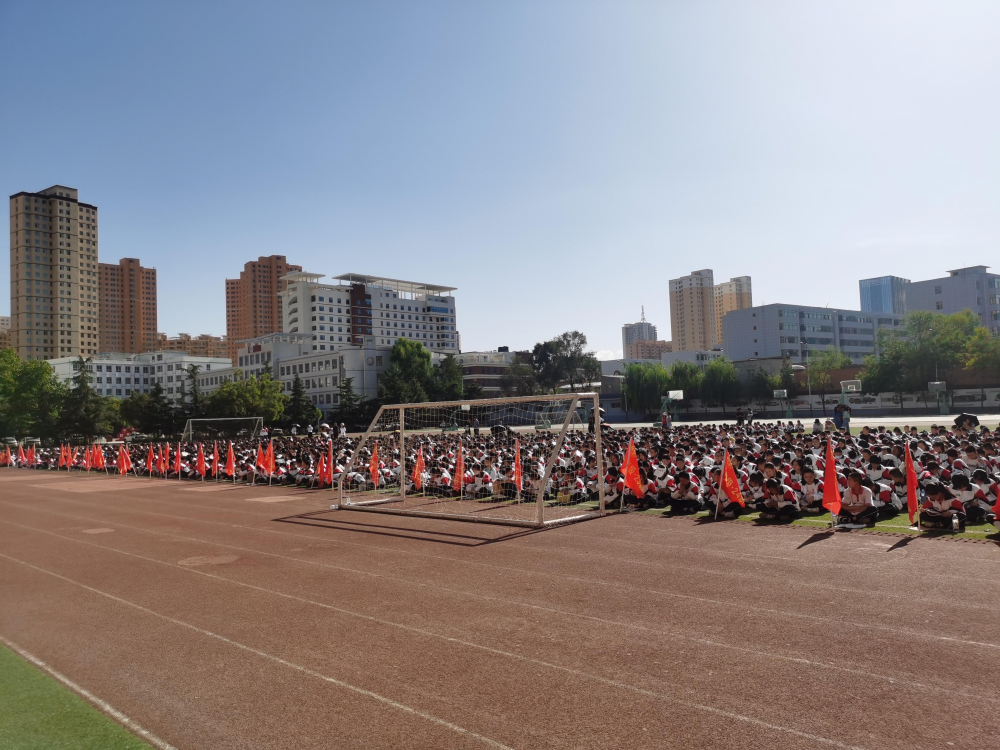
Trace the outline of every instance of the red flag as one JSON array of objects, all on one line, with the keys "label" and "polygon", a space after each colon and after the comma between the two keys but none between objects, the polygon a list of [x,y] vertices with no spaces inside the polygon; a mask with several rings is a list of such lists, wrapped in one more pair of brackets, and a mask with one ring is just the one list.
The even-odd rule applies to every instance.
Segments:
[{"label": "red flag", "polygon": [[260,444],[258,444],[258,449],[256,459],[256,467],[262,470],[267,470],[266,458],[266,454],[263,450]]},{"label": "red flag", "polygon": [[179,442],[175,453],[174,466],[174,470],[178,477],[180,478],[182,466],[181,445]]},{"label": "red flag", "polygon": [[905,478],[907,490],[907,501],[910,523],[912,524],[918,509],[918,490],[917,492],[918,481],[908,442],[905,447]]},{"label": "red flag", "polygon": [[197,462],[196,468],[199,474],[204,478],[206,475],[206,470],[205,457],[203,449],[203,445],[199,443],[198,447]]},{"label": "red flag", "polygon": [[23,466],[26,463],[27,459],[24,452],[22,445],[19,445],[18,460],[19,466]]},{"label": "red flag", "polygon": [[116,466],[120,475],[124,476],[127,470],[126,467],[126,454],[123,445],[120,444],[116,462]]},{"label": "red flag", "polygon": [[167,472],[170,466],[170,447],[169,443],[166,443],[164,451],[164,459],[162,472],[161,472],[165,479],[167,476]]},{"label": "red flag", "polygon": [[276,467],[273,439],[271,439],[265,454],[265,462],[268,470],[272,475],[275,471]]},{"label": "red flag", "polygon": [[412,475],[412,480],[414,487],[418,491],[422,489],[423,479],[422,475],[425,468],[425,464],[421,448],[415,463]]},{"label": "red flag", "polygon": [[70,467],[75,466],[78,460],[79,448],[73,449],[73,451],[70,463]]},{"label": "red flag", "polygon": [[841,497],[838,484],[836,464],[833,452],[832,441],[828,437],[828,442],[825,460],[824,473],[824,484],[822,504],[831,514],[835,516],[840,514],[841,506]]},{"label": "red flag", "polygon": [[155,458],[154,457],[154,452],[152,443],[150,443],[147,457],[146,466],[147,470],[151,476],[153,471]]},{"label": "red flag", "polygon": [[95,443],[95,453],[97,457],[97,469],[106,469],[106,464],[103,449],[99,447]]},{"label": "red flag", "polygon": [[227,476],[231,477],[235,475],[235,457],[232,443],[230,440],[227,456],[226,469],[225,469]]},{"label": "red flag", "polygon": [[66,464],[66,452],[64,444],[60,444],[60,450],[58,463],[56,468],[63,468]]},{"label": "red flag", "polygon": [[519,492],[523,490],[523,472],[521,459],[519,439],[515,439],[514,473],[513,480],[516,488]]},{"label": "red flag", "polygon": [[89,446],[84,448],[83,459],[83,468],[88,471],[92,468],[92,463],[93,455]]},{"label": "red flag", "polygon": [[369,467],[370,473],[375,489],[377,489],[379,484],[379,466],[378,447],[377,442],[374,445],[372,456]]},{"label": "red flag", "polygon": [[332,439],[328,443],[328,453],[326,465],[326,478],[329,485],[331,488],[333,486],[334,472],[334,460],[332,448]]},{"label": "red flag", "polygon": [[34,446],[30,446],[27,457],[28,465],[34,468],[36,464],[35,457],[35,453]]},{"label": "red flag", "polygon": [[459,447],[454,476],[452,480],[452,486],[455,491],[460,492],[462,491],[464,484],[464,473],[465,475],[463,449],[461,445]]},{"label": "red flag", "polygon": [[325,481],[326,475],[326,455],[321,453],[318,461],[316,473],[318,487],[322,487],[322,485]]},{"label": "red flag", "polygon": [[730,501],[745,507],[745,502],[739,485],[738,478],[732,465],[728,453],[727,449],[725,455],[723,472],[720,483],[720,488]]},{"label": "red flag", "polygon": [[218,473],[219,455],[218,448],[218,444],[216,440],[213,447],[212,468],[212,475],[217,478]]},{"label": "red flag", "polygon": [[624,479],[625,487],[629,488],[639,498],[643,497],[645,493],[645,489],[639,471],[637,456],[634,445],[634,438],[631,438],[626,456],[621,468],[621,473]]}]

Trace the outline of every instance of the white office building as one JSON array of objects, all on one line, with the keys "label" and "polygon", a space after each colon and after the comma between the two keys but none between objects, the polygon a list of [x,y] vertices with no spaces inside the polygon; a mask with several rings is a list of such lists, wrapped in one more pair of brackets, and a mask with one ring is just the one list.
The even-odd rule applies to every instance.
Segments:
[{"label": "white office building", "polygon": [[282,298],[283,333],[309,335],[311,351],[333,351],[352,346],[391,347],[401,337],[418,341],[433,352],[458,354],[461,349],[453,287],[443,286],[350,273],[334,277],[336,283],[322,283],[323,275],[296,271],[284,277],[286,288],[277,294]]},{"label": "white office building", "polygon": [[[199,377],[204,377],[215,371],[230,368],[232,363],[226,358],[189,356],[186,352],[163,351],[139,354],[105,353],[93,356],[91,362],[86,365],[92,377],[92,386],[99,395],[123,399],[135,393],[149,393],[155,383],[159,383],[163,389],[164,396],[169,400],[175,401],[183,399],[189,388],[188,368],[192,365],[199,366]],[[80,357],[64,357],[48,360],[59,380],[70,383],[79,370]]]},{"label": "white office building", "polygon": [[837,347],[857,364],[861,364],[864,357],[876,353],[876,331],[880,328],[893,328],[901,325],[901,315],[866,313],[860,311],[781,304],[772,304],[730,311],[722,319],[725,355],[735,362],[752,359],[779,357],[790,359],[794,363],[804,363],[815,353]]}]

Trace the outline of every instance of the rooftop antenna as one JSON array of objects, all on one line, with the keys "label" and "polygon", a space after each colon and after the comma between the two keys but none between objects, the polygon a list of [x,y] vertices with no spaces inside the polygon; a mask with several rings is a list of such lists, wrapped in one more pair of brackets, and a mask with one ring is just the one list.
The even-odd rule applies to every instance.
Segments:
[{"label": "rooftop antenna", "polygon": [[645,316],[644,313],[644,306],[641,306],[641,322],[646,322]]}]

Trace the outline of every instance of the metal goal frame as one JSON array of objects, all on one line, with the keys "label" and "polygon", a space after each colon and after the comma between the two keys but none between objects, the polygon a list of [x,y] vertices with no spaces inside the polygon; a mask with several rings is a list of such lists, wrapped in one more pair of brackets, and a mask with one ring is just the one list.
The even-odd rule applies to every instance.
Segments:
[{"label": "metal goal frame", "polygon": [[[599,393],[587,392],[536,396],[398,404],[381,406],[357,444],[337,482],[338,502],[330,509],[380,513],[395,515],[513,526],[541,529],[600,517],[606,514],[604,484],[604,462],[602,444]],[[373,430],[387,412],[397,411],[400,448],[400,477],[405,478],[407,470],[405,444],[406,438],[405,411],[412,408],[482,406],[553,401],[570,402],[565,417],[560,427],[556,443],[547,459],[540,485],[544,488],[551,477],[559,451],[563,445],[569,428],[581,405],[592,404],[594,420],[595,450],[597,465],[598,509],[569,516],[546,519],[544,492],[539,492],[536,502],[537,512],[534,520],[511,519],[458,513],[450,513],[394,507],[385,507],[406,498],[406,482],[401,478],[399,494],[382,498],[353,502],[350,496],[350,491],[343,486],[344,480],[353,470],[356,458],[371,437]]]},{"label": "metal goal frame", "polygon": [[252,422],[251,434],[249,439],[253,440],[259,436],[263,427],[263,417],[236,417],[234,418],[212,418],[188,419],[185,425],[181,438],[182,442],[187,440],[189,436],[193,438],[194,428],[196,424],[205,423],[248,422]]}]

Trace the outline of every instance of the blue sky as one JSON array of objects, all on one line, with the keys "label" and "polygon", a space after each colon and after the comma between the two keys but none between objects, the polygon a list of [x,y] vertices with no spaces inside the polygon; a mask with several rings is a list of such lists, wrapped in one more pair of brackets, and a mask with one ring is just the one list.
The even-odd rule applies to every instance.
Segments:
[{"label": "blue sky", "polygon": [[[922,280],[964,265],[1000,265],[1000,3],[992,2],[546,2],[22,3],[0,0],[0,179],[7,194],[64,183],[101,208],[102,261],[135,256],[159,272],[159,329],[168,333],[224,333],[224,280],[256,256],[279,253],[317,273],[359,272],[456,286],[464,349],[523,348],[568,329],[580,329],[605,356],[620,350],[620,325],[638,319],[640,305],[669,339],[668,279],[709,266],[719,279],[750,274],[756,303],[793,302],[856,308],[859,278],[889,274]],[[0,285],[9,286],[9,267],[0,263]]]}]

